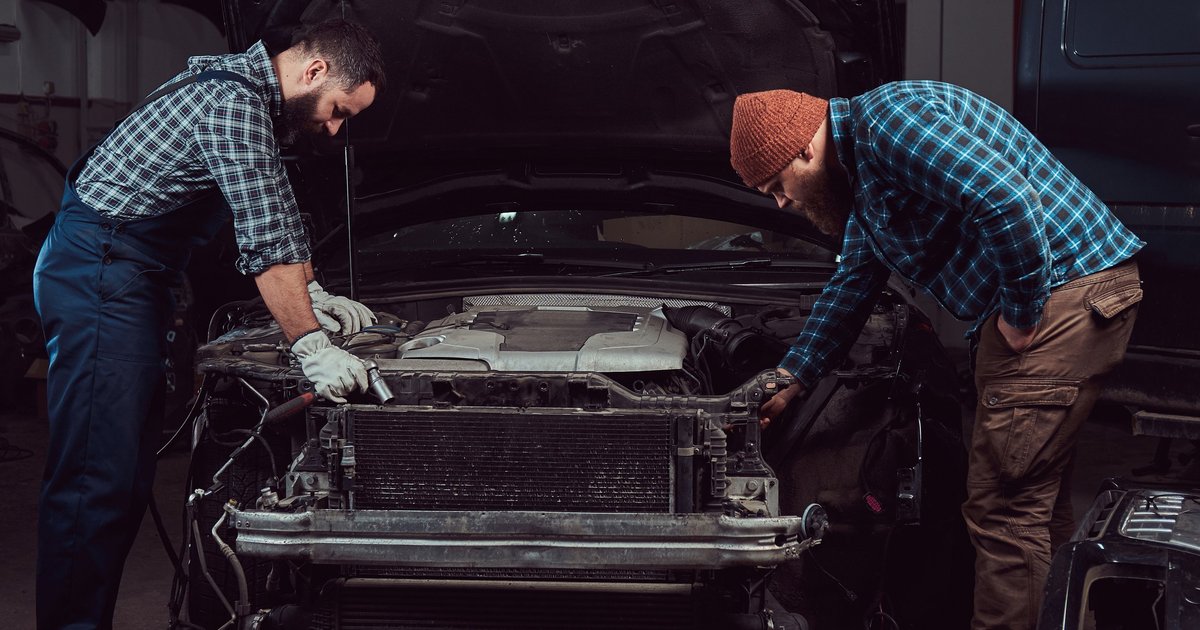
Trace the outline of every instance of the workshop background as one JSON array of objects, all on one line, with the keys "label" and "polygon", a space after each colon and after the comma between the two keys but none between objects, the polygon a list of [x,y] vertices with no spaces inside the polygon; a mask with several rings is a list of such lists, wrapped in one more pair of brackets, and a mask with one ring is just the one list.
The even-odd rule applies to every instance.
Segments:
[{"label": "workshop background", "polygon": [[[227,52],[219,25],[219,2],[170,2],[151,0],[115,0],[101,3],[65,0],[0,0],[0,129],[22,135],[68,166],[83,149],[102,137],[133,104],[179,70],[189,56]],[[0,510],[0,626],[32,629],[36,507],[46,436],[43,404],[39,402],[40,364],[22,364],[20,335],[27,335],[30,322],[3,322],[0,333],[14,339],[0,340],[0,353],[8,355],[0,364],[24,366],[20,375],[2,371],[0,411],[0,476],[8,490],[4,509]],[[906,26],[905,77],[913,79],[936,79],[963,85],[1012,110],[1015,3],[990,0],[910,0],[902,5]],[[136,630],[164,627],[171,570],[149,516],[128,562],[116,614],[116,627]],[[1107,420],[1099,417],[1082,435],[1074,496],[1077,511],[1085,510],[1101,478],[1147,464],[1152,459],[1154,439],[1132,436],[1120,413]],[[186,453],[172,452],[160,462],[155,493],[160,505],[175,506],[184,491]],[[932,318],[944,343],[965,367],[964,324],[941,312],[932,301],[917,294],[918,301]],[[29,223],[57,209],[48,201],[19,220]],[[178,530],[179,514],[165,508],[168,532]],[[56,200],[61,193],[60,180],[55,189],[40,192],[42,198]],[[971,410],[964,408],[964,426],[969,432]],[[76,8],[84,18],[75,17],[65,7]]]}]

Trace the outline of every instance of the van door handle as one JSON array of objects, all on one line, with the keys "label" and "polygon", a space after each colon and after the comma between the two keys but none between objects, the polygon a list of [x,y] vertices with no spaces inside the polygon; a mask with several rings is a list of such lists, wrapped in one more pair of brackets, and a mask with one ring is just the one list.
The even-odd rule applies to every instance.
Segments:
[{"label": "van door handle", "polygon": [[1192,124],[1188,125],[1186,129],[1188,134],[1193,137],[1200,138],[1200,124]]}]

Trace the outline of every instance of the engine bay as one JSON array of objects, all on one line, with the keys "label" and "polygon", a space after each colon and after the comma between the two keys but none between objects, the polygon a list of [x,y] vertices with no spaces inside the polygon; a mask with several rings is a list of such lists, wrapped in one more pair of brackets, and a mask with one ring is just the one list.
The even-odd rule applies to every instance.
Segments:
[{"label": "engine bay", "polygon": [[[906,399],[895,387],[915,309],[885,294],[840,368],[777,430],[760,423],[758,407],[792,382],[774,369],[808,317],[813,297],[804,296],[790,304],[663,300],[630,294],[473,294],[370,303],[378,321],[353,335],[329,334],[332,341],[368,364],[372,387],[336,404],[314,398],[280,330],[259,303],[234,303],[214,315],[209,342],[197,352],[205,408],[194,430],[193,457],[199,459],[188,504],[203,529],[190,538],[198,550],[217,547],[274,576],[271,599],[306,611],[295,627],[338,628],[337,616],[353,613],[356,589],[331,603],[317,595],[335,584],[410,589],[433,580],[448,593],[558,589],[565,581],[590,597],[616,590],[672,587],[706,595],[670,621],[646,627],[729,627],[755,619],[801,619],[768,604],[771,573],[796,561],[855,511],[857,477],[848,494],[829,494],[818,502],[804,480],[817,472],[795,458],[795,450],[817,422],[865,395],[891,406]],[[857,469],[838,462],[848,480],[871,466],[895,476],[897,451],[872,450],[880,435],[891,435],[906,416],[903,409],[853,419],[872,433]],[[894,479],[879,486],[911,498],[908,507],[888,505],[877,519],[918,518],[920,498],[910,482],[898,493]],[[213,622],[225,617],[197,573],[188,605]],[[230,574],[218,557],[192,572]],[[259,621],[286,615],[279,606],[261,611]],[[644,627],[621,617],[610,627]]]}]

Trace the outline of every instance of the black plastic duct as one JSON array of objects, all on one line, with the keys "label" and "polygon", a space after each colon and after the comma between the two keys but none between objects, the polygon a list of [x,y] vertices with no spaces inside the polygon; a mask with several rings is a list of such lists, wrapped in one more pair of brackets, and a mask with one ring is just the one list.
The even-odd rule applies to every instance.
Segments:
[{"label": "black plastic duct", "polygon": [[691,336],[705,335],[713,345],[728,369],[740,377],[745,377],[777,365],[787,351],[787,344],[755,329],[746,328],[739,322],[711,308],[704,306],[691,306],[676,308],[663,306],[663,311],[667,319],[673,326]]}]

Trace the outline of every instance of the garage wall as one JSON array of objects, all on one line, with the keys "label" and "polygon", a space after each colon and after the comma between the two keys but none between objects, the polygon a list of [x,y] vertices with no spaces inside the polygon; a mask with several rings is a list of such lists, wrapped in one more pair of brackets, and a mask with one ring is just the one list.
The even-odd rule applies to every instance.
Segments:
[{"label": "garage wall", "polygon": [[[22,33],[18,41],[0,45],[0,115],[0,127],[27,133],[69,165],[82,149],[101,137],[130,106],[183,68],[189,55],[225,53],[226,45],[216,26],[188,8],[152,0],[109,0],[103,27],[93,36],[80,21],[58,6],[35,0],[0,0],[0,24],[14,24]],[[81,97],[87,106],[80,110]]]},{"label": "garage wall", "polygon": [[[905,78],[943,81],[963,86],[990,99],[1011,112],[1013,107],[1013,88],[1015,44],[1014,30],[1016,3],[1005,0],[906,0],[906,37]],[[960,322],[945,312],[918,288],[911,291],[920,306],[931,317],[943,344],[952,349],[965,350],[966,343],[963,336],[970,326],[968,322]]]}]

